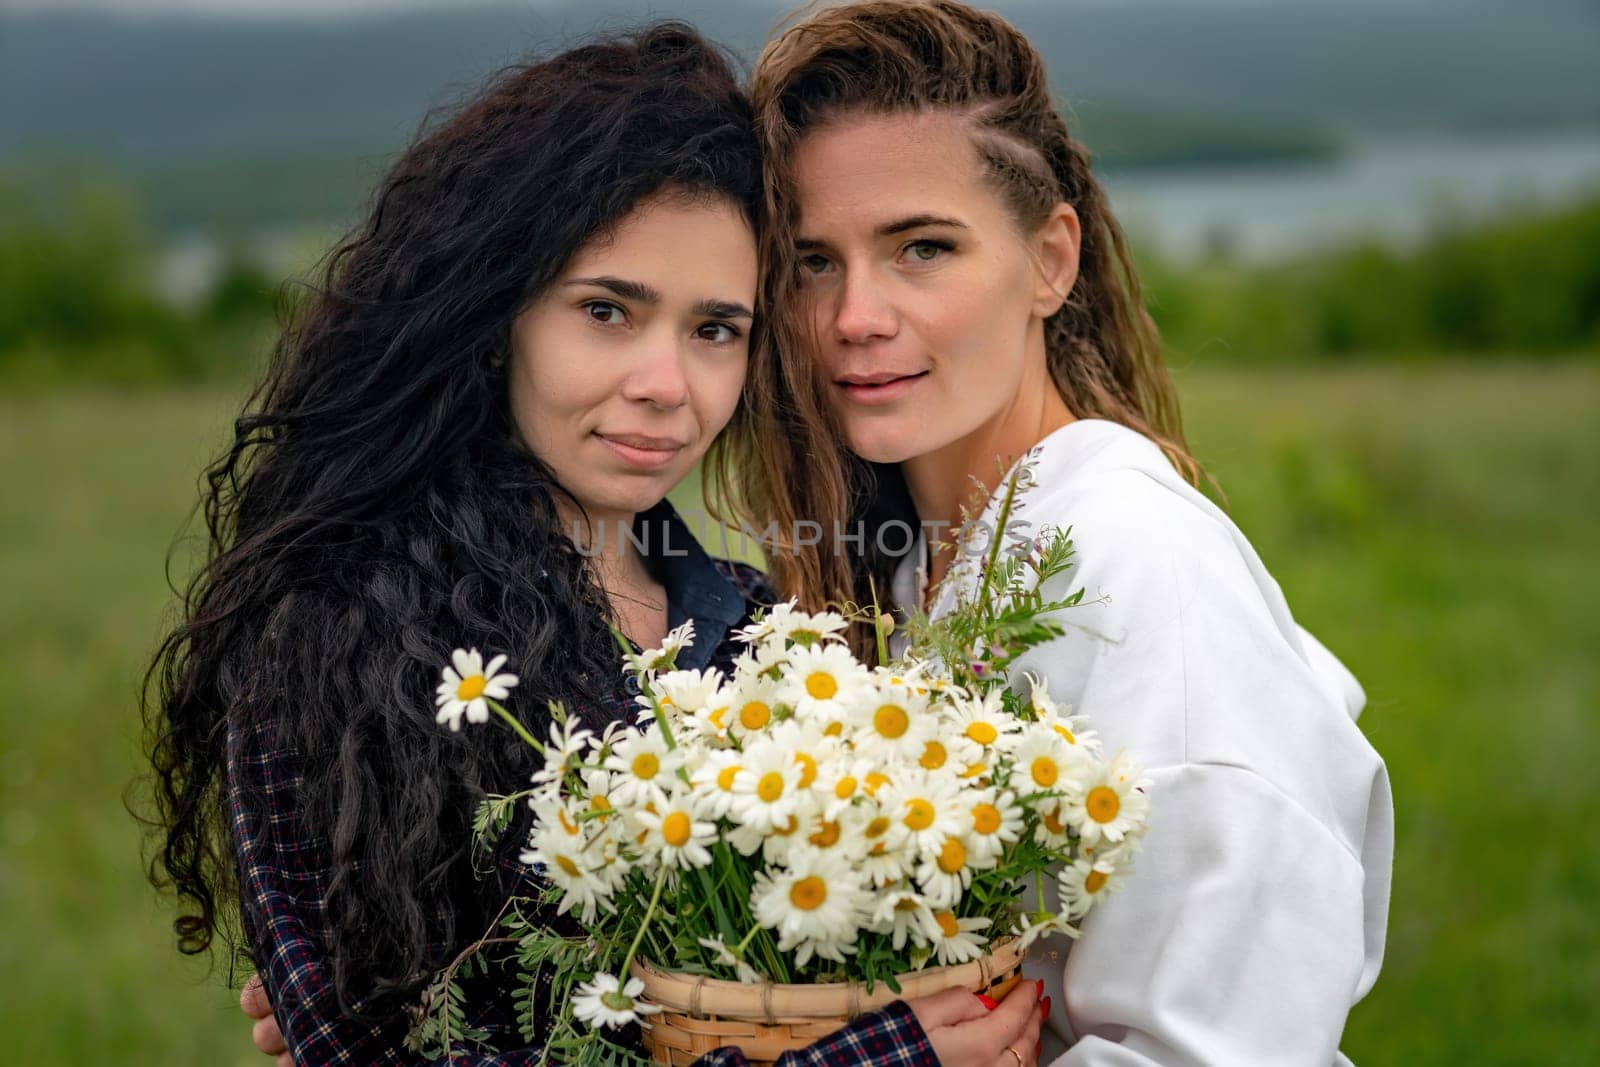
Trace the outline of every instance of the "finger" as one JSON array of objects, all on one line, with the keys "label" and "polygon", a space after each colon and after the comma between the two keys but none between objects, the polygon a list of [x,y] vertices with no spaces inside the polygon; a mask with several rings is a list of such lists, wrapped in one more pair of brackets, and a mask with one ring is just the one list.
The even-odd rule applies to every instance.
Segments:
[{"label": "finger", "polygon": [[276,1055],[287,1052],[287,1048],[276,1020],[271,1015],[256,1022],[252,1030],[253,1042],[259,1051],[268,1055]]},{"label": "finger", "polygon": [[[1044,1016],[1043,1005],[1040,1009],[1032,1013],[1027,1024],[1012,1046],[1021,1054],[1025,1067],[1036,1067],[1039,1058],[1040,1038]],[[1011,1058],[1007,1053],[1007,1059]]]},{"label": "finger", "polygon": [[286,1051],[276,1057],[275,1063],[275,1067],[296,1067],[295,1061],[289,1053]]},{"label": "finger", "polygon": [[255,974],[245,983],[241,991],[240,1000],[241,1009],[249,1018],[258,1019],[271,1015],[271,1005],[266,993],[263,982],[259,974]]},{"label": "finger", "polygon": [[926,1032],[985,1016],[988,1010],[978,998],[968,990],[953,988],[934,994],[913,999],[908,1003]]},{"label": "finger", "polygon": [[[999,1046],[1013,1045],[1021,1036],[1028,1025],[1040,1017],[1039,983],[1032,981],[1022,981],[1017,984],[986,1019],[974,1026],[986,1027],[986,1037],[996,1040]],[[1019,1052],[1028,1052],[1020,1045],[1016,1045]]]}]

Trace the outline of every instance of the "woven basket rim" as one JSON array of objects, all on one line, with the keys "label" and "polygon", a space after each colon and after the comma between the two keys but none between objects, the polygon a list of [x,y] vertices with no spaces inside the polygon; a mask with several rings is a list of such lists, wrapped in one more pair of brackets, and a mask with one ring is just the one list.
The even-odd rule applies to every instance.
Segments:
[{"label": "woven basket rim", "polygon": [[695,1016],[713,1015],[765,1018],[770,1024],[781,1019],[850,1018],[897,1000],[954,987],[985,989],[1020,967],[1025,956],[1015,935],[1009,935],[990,946],[988,953],[974,961],[900,973],[894,976],[902,991],[896,994],[885,981],[878,981],[870,994],[863,980],[821,983],[749,983],[669,971],[641,958],[633,960],[629,973],[645,982],[644,996],[657,1006]]}]

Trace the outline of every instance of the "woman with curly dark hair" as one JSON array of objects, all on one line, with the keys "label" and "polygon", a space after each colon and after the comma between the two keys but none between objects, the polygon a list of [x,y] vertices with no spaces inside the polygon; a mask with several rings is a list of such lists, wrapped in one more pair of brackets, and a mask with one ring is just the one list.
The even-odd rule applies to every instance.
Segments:
[{"label": "woman with curly dark hair", "polygon": [[[210,551],[148,676],[148,725],[162,840],[150,873],[186,906],[176,925],[181,950],[196,954],[237,933],[262,976],[288,1056],[299,1062],[417,1063],[403,1048],[408,1011],[433,974],[486,931],[508,894],[528,892],[516,825],[504,836],[494,878],[480,879],[469,847],[474,800],[527,782],[530,752],[503,732],[441,730],[430,701],[439,668],[457,645],[504,651],[520,680],[518,712],[538,735],[551,700],[599,726],[624,716],[633,696],[624,688],[610,626],[644,647],[691,619],[699,638],[679,663],[696,668],[732,658],[724,640],[766,593],[755,571],[710,561],[663,499],[740,415],[747,357],[759,340],[754,316],[760,168],[748,103],[724,58],[689,28],[671,23],[511,69],[406,149],[382,182],[369,218],[331,256],[320,286],[280,343],[225,452],[208,470],[202,499]],[[491,972],[471,988],[469,1025],[501,1047],[520,1040],[510,985]],[[980,1007],[969,997],[916,1008],[931,1034],[905,1062],[926,1062]],[[814,1047],[807,1062],[856,1062],[879,1019],[871,1015]],[[451,1062],[532,1063],[537,1049]],[[228,921],[237,898],[243,928]]]}]

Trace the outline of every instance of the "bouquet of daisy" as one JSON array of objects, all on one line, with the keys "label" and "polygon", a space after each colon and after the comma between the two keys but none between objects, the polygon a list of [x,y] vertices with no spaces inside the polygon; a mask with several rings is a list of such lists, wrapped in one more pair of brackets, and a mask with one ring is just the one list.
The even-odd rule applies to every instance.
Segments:
[{"label": "bouquet of daisy", "polygon": [[[1008,666],[1022,651],[1063,631],[1050,617],[1082,596],[1046,603],[1038,588],[1071,560],[1071,541],[1061,533],[982,558],[976,593],[942,619],[911,624],[908,654],[891,662],[881,635],[877,667],[859,662],[843,641],[848,615],[779,604],[737,635],[746,647],[730,671],[678,669],[675,658],[694,638],[690,625],[672,632],[661,647],[624,655],[641,691],[637,724],[612,724],[597,735],[554,706],[548,739],[533,738],[501,703],[516,682],[474,652],[458,652],[439,689],[439,719],[453,729],[497,715],[541,752],[543,765],[527,791],[489,801],[477,821],[486,837],[507,826],[512,804],[526,801],[535,813],[523,861],[537,868],[548,888],[540,900],[514,901],[504,922],[530,1009],[538,974],[554,985],[554,1028],[541,1036],[550,1062],[647,1062],[606,1036],[631,1022],[649,1028],[654,1012],[636,964],[733,982],[895,984],[907,972],[977,960],[1006,938],[1026,945],[1047,931],[1075,935],[1077,922],[1122,879],[1149,810],[1140,771],[1124,753],[1107,759],[1086,722],[1055,703],[1038,677],[1008,684]],[[450,1045],[453,991],[446,975],[436,992],[440,1006],[413,1035],[421,1047]],[[582,932],[563,935],[539,920],[549,907],[582,920]],[[1046,877],[1058,885],[1059,910],[1044,909]],[[1034,907],[1020,906],[1028,889],[1037,891]]]}]

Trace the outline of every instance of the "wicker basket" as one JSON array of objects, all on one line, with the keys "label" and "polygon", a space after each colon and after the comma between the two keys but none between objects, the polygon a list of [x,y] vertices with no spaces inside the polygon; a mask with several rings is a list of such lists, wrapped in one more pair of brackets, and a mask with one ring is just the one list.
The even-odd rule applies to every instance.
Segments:
[{"label": "wicker basket", "polygon": [[896,976],[902,991],[898,995],[879,982],[869,995],[863,983],[793,984],[748,984],[663,971],[635,959],[630,973],[646,982],[642,997],[664,1010],[651,1016],[643,1038],[655,1062],[669,1067],[686,1067],[706,1052],[725,1045],[738,1045],[754,1067],[769,1067],[784,1052],[806,1046],[859,1015],[900,999],[908,999],[958,987],[1000,998],[1019,980],[1024,955],[1013,938],[994,945],[990,954],[966,964],[926,969]]}]

